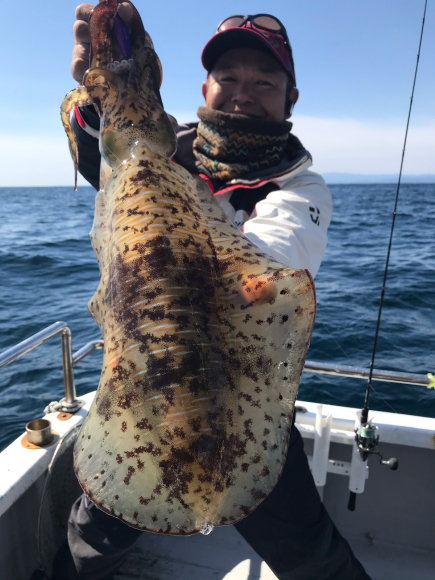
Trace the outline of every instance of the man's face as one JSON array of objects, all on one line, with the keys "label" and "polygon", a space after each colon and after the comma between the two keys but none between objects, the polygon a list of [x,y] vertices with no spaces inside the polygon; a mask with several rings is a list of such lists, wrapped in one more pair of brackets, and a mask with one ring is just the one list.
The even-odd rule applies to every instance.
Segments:
[{"label": "man's face", "polygon": [[[287,112],[287,86],[288,76],[279,63],[271,56],[261,51],[250,48],[237,48],[227,52],[218,59],[202,89],[206,107],[224,112],[245,115],[249,117],[272,121],[282,121],[289,116]],[[290,98],[295,104],[298,94],[297,89],[291,89]]]}]

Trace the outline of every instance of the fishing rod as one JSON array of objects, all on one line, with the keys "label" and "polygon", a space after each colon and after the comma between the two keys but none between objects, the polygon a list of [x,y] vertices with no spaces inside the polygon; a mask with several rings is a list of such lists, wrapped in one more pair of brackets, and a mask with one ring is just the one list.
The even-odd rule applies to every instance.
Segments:
[{"label": "fishing rod", "polygon": [[[384,461],[382,456],[378,450],[379,437],[376,433],[377,427],[369,422],[369,405],[372,386],[372,381],[379,334],[380,325],[388,272],[395,222],[396,217],[403,165],[405,154],[407,138],[412,108],[420,55],[424,28],[427,4],[427,0],[425,0],[424,12],[423,16],[420,39],[414,78],[403,147],[393,215],[386,261],[380,300],[372,355],[365,397],[364,405],[361,411],[360,424],[355,430],[355,439],[361,461],[366,462],[370,454],[380,456],[380,463],[387,466],[393,470],[397,470],[398,466],[398,460],[394,458]],[[349,499],[348,508],[351,512],[355,510],[356,496],[356,492],[351,490]]]}]

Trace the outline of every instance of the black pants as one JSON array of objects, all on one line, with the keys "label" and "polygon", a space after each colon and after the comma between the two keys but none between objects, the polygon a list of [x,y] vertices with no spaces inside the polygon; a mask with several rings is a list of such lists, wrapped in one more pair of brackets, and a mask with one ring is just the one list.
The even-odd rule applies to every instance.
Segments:
[{"label": "black pants", "polygon": [[[265,561],[280,580],[370,580],[363,567],[355,557],[350,547],[334,525],[321,502],[313,480],[303,448],[302,436],[293,425],[288,455],[282,476],[273,491],[255,511],[235,526],[242,536]],[[113,573],[120,565],[133,544],[143,533],[102,512],[83,494],[73,505],[69,521],[68,540],[55,558],[53,580],[101,580]]]}]

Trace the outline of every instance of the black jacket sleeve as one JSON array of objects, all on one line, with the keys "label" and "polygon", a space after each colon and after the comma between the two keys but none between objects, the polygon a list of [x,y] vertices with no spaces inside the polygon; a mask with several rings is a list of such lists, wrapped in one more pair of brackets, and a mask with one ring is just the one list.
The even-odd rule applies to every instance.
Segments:
[{"label": "black jacket sleeve", "polygon": [[[74,112],[72,116],[72,127],[77,139],[79,158],[79,164],[78,171],[98,192],[99,188],[99,180],[101,156],[100,157],[98,139],[86,131],[79,123]],[[92,105],[80,108],[80,113],[87,126],[98,131],[100,122],[98,115]]]}]

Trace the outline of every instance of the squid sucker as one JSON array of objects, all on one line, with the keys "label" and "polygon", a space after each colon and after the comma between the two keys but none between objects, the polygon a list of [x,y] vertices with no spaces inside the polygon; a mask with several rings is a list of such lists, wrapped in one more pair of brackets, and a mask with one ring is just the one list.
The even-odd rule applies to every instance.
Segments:
[{"label": "squid sucker", "polygon": [[117,49],[110,28],[117,11],[117,0],[108,0],[95,7],[90,20],[92,61],[81,85],[66,96],[62,104],[62,118],[70,143],[76,170],[78,166],[77,143],[68,117],[74,105],[94,104],[101,115],[100,148],[105,169],[101,174],[101,188],[97,195],[93,228],[90,235],[100,268],[100,283],[88,306],[105,340],[103,367],[97,393],[76,443],[74,454],[75,472],[84,491],[99,508],[138,529],[158,533],[186,535],[237,522],[251,513],[270,494],[280,476],[286,458],[295,400],[316,313],[314,284],[307,270],[294,270],[280,264],[248,240],[223,213],[205,182],[170,160],[176,149],[176,136],[160,99],[161,66],[135,7],[131,34],[132,66],[117,73],[110,67]]}]

